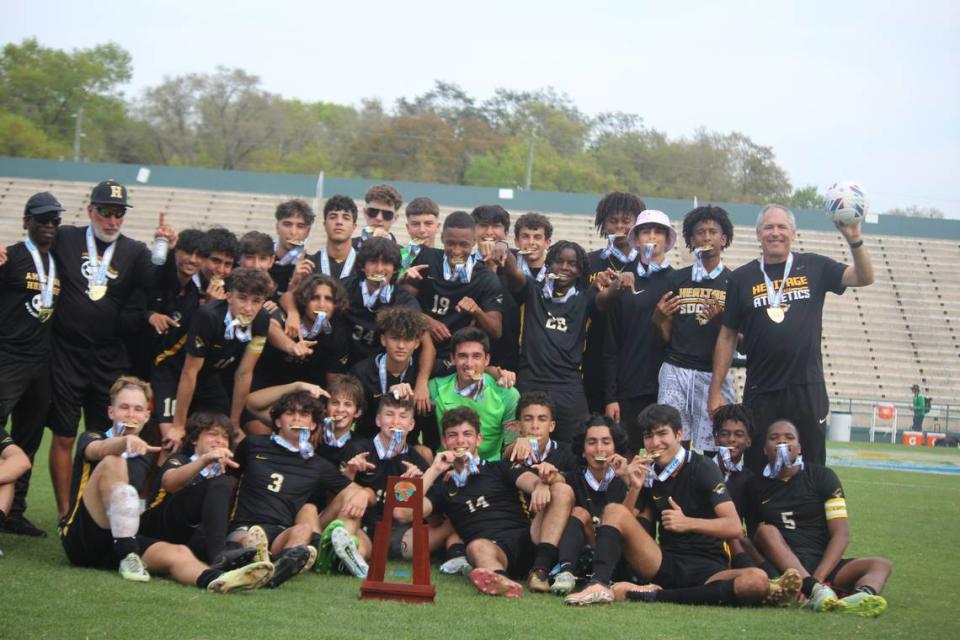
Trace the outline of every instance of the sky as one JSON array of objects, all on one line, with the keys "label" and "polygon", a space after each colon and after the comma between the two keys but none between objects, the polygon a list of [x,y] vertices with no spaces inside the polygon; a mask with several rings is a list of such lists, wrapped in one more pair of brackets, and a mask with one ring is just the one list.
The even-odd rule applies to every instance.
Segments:
[{"label": "sky", "polygon": [[720,132],[738,131],[771,148],[794,186],[816,185],[821,192],[837,180],[856,180],[866,188],[873,213],[904,206],[934,207],[960,219],[960,196],[955,189],[960,168],[960,5],[949,0],[796,2],[731,0],[702,2],[487,0],[483,2],[312,2],[224,0],[134,2],[3,0],[0,44],[35,37],[45,46],[74,50],[113,40],[132,53],[134,76],[124,94],[135,98],[167,77],[196,72],[209,73],[221,65],[259,75],[266,90],[293,98],[358,105],[363,98],[376,97],[388,104],[429,91],[436,79],[455,83],[481,101],[498,89],[531,90],[550,86],[568,95],[585,114],[621,111],[640,114],[645,125],[679,138],[701,127]]}]

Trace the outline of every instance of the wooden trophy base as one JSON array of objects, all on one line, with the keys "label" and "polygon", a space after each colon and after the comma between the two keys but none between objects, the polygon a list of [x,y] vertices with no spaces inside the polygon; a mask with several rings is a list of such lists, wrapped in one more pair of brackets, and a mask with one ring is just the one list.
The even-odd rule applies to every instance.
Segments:
[{"label": "wooden trophy base", "polygon": [[422,585],[399,583],[378,582],[370,580],[366,580],[362,582],[360,600],[390,600],[416,604],[430,604],[434,603],[436,592],[435,588],[430,584]]}]

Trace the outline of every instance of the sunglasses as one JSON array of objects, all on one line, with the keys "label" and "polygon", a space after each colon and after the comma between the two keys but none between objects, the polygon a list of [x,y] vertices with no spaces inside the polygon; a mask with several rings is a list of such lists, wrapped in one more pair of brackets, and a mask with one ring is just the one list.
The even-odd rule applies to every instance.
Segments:
[{"label": "sunglasses", "polygon": [[50,213],[40,214],[33,216],[34,221],[39,225],[53,224],[55,226],[61,225],[62,217],[55,212]]},{"label": "sunglasses", "polygon": [[96,211],[101,217],[108,218],[114,217],[118,219],[122,219],[126,214],[126,209],[105,209],[101,207],[95,207]]},{"label": "sunglasses", "polygon": [[381,209],[373,207],[367,207],[365,210],[366,215],[371,218],[375,218],[379,216],[385,221],[389,221],[393,220],[395,213],[394,211],[387,209]]}]

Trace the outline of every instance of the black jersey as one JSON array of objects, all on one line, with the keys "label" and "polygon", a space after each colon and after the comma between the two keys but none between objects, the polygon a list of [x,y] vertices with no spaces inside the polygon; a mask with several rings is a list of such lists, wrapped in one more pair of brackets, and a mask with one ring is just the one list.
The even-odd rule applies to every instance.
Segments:
[{"label": "black jersey", "polygon": [[587,510],[590,514],[595,525],[599,525],[606,504],[622,504],[626,498],[628,488],[625,482],[619,477],[614,477],[610,483],[604,491],[598,491],[589,484],[585,477],[585,473],[590,473],[585,467],[580,467],[574,475],[567,479],[572,486],[575,496],[575,505]]},{"label": "black jersey", "polygon": [[[584,378],[588,385],[596,386],[603,390],[604,361],[603,355],[606,326],[606,313],[594,307],[588,325],[582,367]],[[598,273],[609,268],[619,272],[626,270],[631,271],[635,269],[636,260],[624,264],[614,256],[602,257],[602,250],[596,250],[587,254],[588,264],[588,282],[592,287],[597,277]]]},{"label": "black jersey", "polygon": [[[372,356],[357,363],[350,369],[350,373],[360,381],[364,389],[365,395],[365,406],[360,407],[363,411],[355,427],[355,433],[359,436],[365,438],[372,438],[380,431],[375,422],[377,411],[384,392],[381,382],[379,365],[378,360],[387,358],[385,353],[376,356]],[[386,378],[385,382],[387,391],[396,384],[406,383],[414,387],[417,379],[419,364],[417,353],[407,367],[398,377],[385,370]]]},{"label": "black jersey", "polygon": [[833,470],[819,465],[807,464],[802,470],[786,481],[755,475],[747,485],[746,496],[748,530],[752,531],[761,523],[769,524],[777,528],[790,548],[797,554],[822,555],[830,539],[827,523],[828,519],[847,518],[844,492],[839,479]]},{"label": "black jersey", "polygon": [[[695,452],[687,451],[685,461],[680,470],[663,482],[655,479],[653,487],[643,489],[639,500],[643,506],[652,505],[656,522],[660,524],[662,511],[671,509],[668,499],[672,497],[687,517],[709,519],[716,518],[715,506],[731,500],[722,475],[714,462]],[[721,539],[694,532],[677,533],[666,530],[661,524],[659,528],[659,542],[662,550],[684,555],[697,555],[726,563],[727,559]]]},{"label": "black jersey", "polygon": [[363,277],[351,277],[345,283],[348,295],[349,307],[346,317],[351,329],[350,355],[347,365],[351,367],[357,363],[382,351],[376,320],[378,312],[383,309],[395,305],[409,307],[417,311],[422,309],[415,298],[405,289],[394,284],[392,292],[386,304],[378,299],[369,310],[365,305],[361,288]]},{"label": "black jersey", "polygon": [[274,294],[279,295],[287,291],[289,287],[289,283],[297,266],[297,261],[285,265],[281,264],[278,257],[274,262],[273,266],[269,269],[268,273],[276,285]]},{"label": "black jersey", "polygon": [[560,445],[555,441],[551,440],[549,444],[549,449],[541,461],[550,463],[560,471],[568,481],[576,474],[581,460],[570,450],[569,446]]},{"label": "black jersey", "polygon": [[[476,262],[469,282],[464,283],[445,280],[443,267],[444,251],[434,248],[425,247],[421,251],[412,266],[427,265],[427,269],[420,272],[424,279],[415,283],[418,289],[417,299],[423,311],[433,319],[443,323],[452,334],[472,323],[474,318],[469,314],[457,311],[457,306],[463,298],[468,297],[475,301],[482,311],[487,312],[493,311],[502,312],[504,295],[498,277],[481,261]],[[437,357],[441,359],[450,359],[450,339],[437,345]]]},{"label": "black jersey", "polygon": [[[768,303],[766,285],[757,259],[733,271],[729,283],[723,325],[743,333],[743,351],[747,357],[747,376],[744,391],[745,400],[755,394],[781,390],[791,385],[820,383],[824,382],[821,351],[822,313],[827,291],[841,295],[845,290],[841,280],[846,266],[827,257],[815,254],[793,253],[794,261],[787,282],[783,288],[783,308],[785,312],[782,322],[776,323],[767,315]],[[775,290],[780,289],[785,263],[766,265],[766,271]]]},{"label": "black jersey", "polygon": [[[351,239],[351,244],[355,251],[359,251],[359,250],[363,244],[368,238],[364,238],[363,234],[360,235]],[[396,237],[392,232],[388,232],[388,239],[393,242],[397,243]],[[370,235],[369,238],[379,237]]]},{"label": "black jersey", "polygon": [[201,304],[203,292],[200,288],[200,278],[197,274],[182,286],[177,275],[175,260],[169,260],[166,264],[158,270],[156,285],[147,302],[148,315],[154,312],[166,315],[176,321],[181,326],[169,328],[166,333],[159,337],[156,352],[154,356],[154,365],[159,365],[165,362],[176,363],[177,368],[182,367],[184,350],[193,316]]},{"label": "black jersey", "polygon": [[[742,470],[738,472],[730,473],[725,475],[725,481],[730,496],[736,507],[738,514],[742,519],[746,517],[748,508],[746,495],[747,487],[755,475],[750,469],[745,466]],[[714,461],[716,464],[716,457]]]},{"label": "black jersey", "polygon": [[[88,275],[94,276],[87,252],[86,227],[60,226],[52,251],[57,263],[57,272],[62,285],[61,295],[53,321],[55,336],[75,346],[91,346],[114,342],[119,332],[120,314],[134,290],[152,290],[155,270],[151,261],[150,252],[143,243],[121,234],[114,243],[116,247],[107,274],[105,295],[97,301],[90,300]],[[95,238],[100,259],[109,245]]]},{"label": "black jersey", "polygon": [[663,362],[665,346],[653,326],[653,316],[660,299],[669,288],[669,275],[673,269],[667,268],[644,278],[636,277],[634,289],[620,294],[607,314],[607,329],[604,348],[606,403],[646,395],[657,395],[659,370]]},{"label": "black jersey", "polygon": [[[160,468],[158,475],[162,486],[162,479],[166,472],[183,466],[191,462],[190,456],[182,453],[177,453],[170,456]],[[151,496],[147,503],[148,508],[155,508],[165,501],[171,495],[160,486],[158,486]],[[197,473],[186,486],[191,486],[199,484],[206,479],[199,473]]]},{"label": "black jersey", "polygon": [[[0,266],[0,350],[4,355],[33,359],[47,355],[50,350],[50,335],[52,324],[49,317],[41,316],[41,282],[31,255],[23,241],[7,247],[7,262]],[[54,280],[53,298],[55,309],[60,292],[59,270]],[[45,272],[49,275],[50,253],[39,253]]]},{"label": "black jersey", "polygon": [[525,385],[532,383],[553,385],[572,384],[582,384],[582,375],[580,369],[585,343],[588,317],[596,305],[597,290],[591,287],[574,295],[564,302],[560,302],[555,298],[548,299],[544,297],[542,284],[528,277],[523,292],[523,318],[521,342],[521,353],[519,377],[523,378]]},{"label": "black jersey", "polygon": [[357,473],[354,482],[359,486],[372,489],[376,495],[376,505],[368,507],[363,518],[363,526],[373,526],[382,519],[384,499],[388,476],[400,476],[407,470],[403,462],[407,462],[416,466],[422,471],[426,471],[429,466],[412,445],[406,444],[406,451],[397,454],[391,459],[380,459],[373,438],[363,438],[350,440],[343,448],[340,462],[345,463],[355,456],[361,453],[367,453],[366,461],[375,465],[374,469]]},{"label": "black jersey", "polygon": [[678,367],[708,372],[712,371],[713,354],[720,328],[719,318],[709,322],[703,322],[700,315],[703,311],[703,303],[707,300],[717,301],[721,306],[725,305],[727,284],[732,272],[725,266],[721,273],[713,279],[703,279],[700,283],[692,280],[692,266],[670,272],[668,279],[668,288],[679,297],[680,307],[672,320],[670,341],[666,346],[665,361]]},{"label": "black jersey", "polygon": [[334,316],[331,322],[332,330],[330,334],[321,333],[313,339],[316,343],[313,348],[313,353],[305,358],[295,358],[267,343],[256,366],[252,386],[253,390],[300,381],[307,381],[324,387],[328,386],[327,373],[346,373],[350,349],[350,326],[344,317]]},{"label": "black jersey", "polygon": [[504,274],[499,272],[498,277],[503,294],[502,301],[502,322],[501,337],[491,344],[491,365],[503,368],[517,373],[519,366],[521,319],[521,306],[514,295],[509,295],[509,285]]},{"label": "black jersey", "polygon": [[228,304],[225,299],[201,306],[192,320],[186,346],[186,354],[205,359],[198,377],[198,386],[201,378],[216,375],[228,382],[236,370],[244,354],[248,349],[259,353],[263,349],[269,327],[270,318],[266,311],[260,309],[252,324],[252,338],[247,342],[225,336],[226,327],[225,318],[228,311]]},{"label": "black jersey", "polygon": [[452,480],[443,481],[439,480],[431,487],[427,495],[431,502],[433,514],[447,516],[458,534],[468,543],[476,539],[494,539],[502,532],[529,527],[530,521],[526,496],[516,485],[520,476],[529,470],[521,464],[512,464],[507,461],[494,462],[481,462],[478,473],[470,475],[465,486],[458,488]]},{"label": "black jersey", "polygon": [[233,527],[256,524],[271,524],[289,528],[294,522],[298,511],[315,492],[331,491],[337,493],[351,483],[336,467],[322,457],[316,455],[306,460],[297,452],[292,452],[271,440],[270,436],[255,435],[246,437],[238,446],[233,459],[240,467],[228,469],[228,473],[240,477],[232,517]]},{"label": "black jersey", "polygon": [[[356,273],[357,267],[354,259],[354,264],[352,265],[349,273],[345,274],[343,272],[347,259],[341,260],[330,257],[329,260],[330,273],[326,274],[335,279],[339,279],[343,281],[352,276]],[[313,273],[318,274],[323,274],[323,268],[321,256],[321,250],[307,257],[314,265]]]}]

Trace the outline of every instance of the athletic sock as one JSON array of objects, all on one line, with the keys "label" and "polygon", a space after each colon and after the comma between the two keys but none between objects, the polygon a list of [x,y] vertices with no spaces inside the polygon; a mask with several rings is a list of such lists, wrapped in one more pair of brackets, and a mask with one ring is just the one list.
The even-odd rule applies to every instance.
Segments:
[{"label": "athletic sock", "polygon": [[208,568],[200,573],[196,580],[196,585],[202,589],[206,589],[209,584],[220,576],[225,572],[215,569]]},{"label": "athletic sock", "polygon": [[731,568],[736,569],[747,568],[751,568],[756,566],[749,554],[742,552],[734,555],[731,561]]},{"label": "athletic sock", "polygon": [[466,557],[466,547],[465,543],[459,542],[451,545],[445,549],[445,560],[449,560],[460,557]]},{"label": "athletic sock", "polygon": [[558,554],[558,549],[556,545],[547,543],[537,543],[536,550],[533,566],[533,570],[543,570],[549,572],[557,560]]},{"label": "athletic sock", "polygon": [[507,577],[509,580],[509,575],[506,569],[498,569],[493,572],[504,577]]},{"label": "athletic sock", "polygon": [[721,605],[734,606],[739,604],[734,587],[734,580],[724,580],[709,583],[700,586],[676,589],[666,589],[654,592],[654,601],[659,602],[666,602],[678,604],[703,605]]},{"label": "athletic sock", "polygon": [[135,537],[126,537],[124,538],[113,538],[113,550],[118,563],[125,558],[131,553],[137,553],[137,542]]},{"label": "athletic sock", "polygon": [[566,570],[570,567],[575,566],[585,542],[585,536],[583,524],[578,518],[570,517],[565,527],[560,540],[558,559],[561,566],[561,570]]},{"label": "athletic sock", "polygon": [[810,597],[813,589],[817,584],[819,584],[817,580],[811,576],[806,576],[803,580],[801,588],[801,591],[804,596],[808,598]]},{"label": "athletic sock", "polygon": [[623,539],[622,533],[615,527],[608,525],[601,525],[597,531],[592,582],[607,585],[611,584],[612,576],[621,557]]},{"label": "athletic sock", "polygon": [[854,592],[860,592],[865,593],[869,595],[878,595],[878,592],[872,587],[868,585],[861,585],[856,588]]},{"label": "athletic sock", "polygon": [[0,510],[0,528],[2,528],[4,524],[7,517],[7,515],[4,511]]},{"label": "athletic sock", "polygon": [[760,568],[766,572],[768,576],[768,578],[773,579],[779,577],[780,573],[778,569],[768,560],[764,560],[762,564],[761,562]]},{"label": "athletic sock", "polygon": [[311,534],[311,535],[309,544],[319,550],[322,540],[322,534],[320,534],[315,532]]}]

